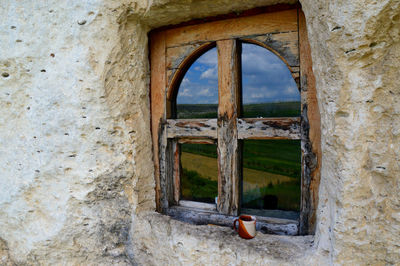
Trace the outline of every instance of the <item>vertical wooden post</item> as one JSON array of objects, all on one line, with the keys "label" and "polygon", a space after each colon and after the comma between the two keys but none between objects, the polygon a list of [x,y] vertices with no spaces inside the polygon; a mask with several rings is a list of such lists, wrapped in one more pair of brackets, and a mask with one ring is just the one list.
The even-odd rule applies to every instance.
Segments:
[{"label": "vertical wooden post", "polygon": [[163,129],[163,121],[165,121],[165,90],[166,78],[165,71],[166,67],[165,54],[165,32],[158,32],[150,34],[150,46],[151,54],[150,52],[151,75],[151,89],[150,93],[151,101],[151,111],[152,115],[151,122],[153,148],[153,152],[155,167],[156,198],[157,211],[161,212],[163,207],[162,200],[163,196],[162,187],[160,180],[160,151],[159,147],[160,141],[164,141],[163,138],[165,134],[162,133]]},{"label": "vertical wooden post", "polygon": [[177,139],[173,139],[175,140],[172,140],[173,163],[174,167],[173,168],[173,185],[174,183],[173,190],[173,201],[174,205],[178,205],[180,197],[180,182],[181,166],[180,155],[181,157],[180,146]]},{"label": "vertical wooden post", "polygon": [[320,115],[316,95],[316,89],[315,78],[312,69],[312,64],[311,51],[308,39],[305,17],[303,12],[299,9],[299,31],[300,53],[300,78],[302,103],[301,126],[302,132],[301,136],[302,156],[302,166],[301,199],[300,214],[299,233],[302,235],[315,233],[316,215],[316,210],[318,203],[318,194],[320,179],[321,155],[320,136]]},{"label": "vertical wooden post", "polygon": [[240,195],[239,187],[240,173],[239,157],[240,155],[237,134],[237,119],[238,115],[237,111],[240,105],[239,101],[240,81],[240,75],[239,71],[240,63],[239,50],[240,44],[235,40],[224,40],[217,41],[218,57],[218,83],[219,95],[218,118],[218,127],[217,131],[218,143],[218,201],[217,208],[220,213],[231,215],[238,215],[239,211]]}]

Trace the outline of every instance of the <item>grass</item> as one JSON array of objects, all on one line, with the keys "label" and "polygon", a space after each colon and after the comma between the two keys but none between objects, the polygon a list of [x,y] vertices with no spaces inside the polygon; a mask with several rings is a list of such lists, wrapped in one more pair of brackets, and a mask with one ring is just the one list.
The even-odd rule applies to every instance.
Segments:
[{"label": "grass", "polygon": [[243,166],[247,168],[283,175],[295,178],[300,178],[301,172],[301,155],[300,140],[244,140],[243,151]]},{"label": "grass", "polygon": [[182,145],[181,146],[181,151],[184,152],[188,153],[197,154],[213,158],[217,158],[217,149],[216,145],[207,144],[203,145],[195,144],[184,144]]},{"label": "grass", "polygon": [[218,106],[217,104],[177,104],[177,118],[217,118],[217,114]]},{"label": "grass", "polygon": [[248,104],[243,104],[243,117],[247,118],[264,117],[295,117],[300,116],[300,102],[279,102],[275,103],[270,103]]},{"label": "grass", "polygon": [[213,203],[215,202],[215,198],[218,194],[218,181],[208,179],[203,177],[195,171],[191,171],[183,168],[181,180],[181,188],[182,198],[186,200],[190,200],[197,201]]},{"label": "grass", "polygon": [[182,152],[181,157],[181,162],[182,168],[184,168],[191,171],[195,171],[202,177],[207,179],[216,181],[218,178],[218,169],[217,160],[214,158],[201,155],[197,154]]},{"label": "grass", "polygon": [[[248,118],[265,117],[295,117],[300,116],[300,102],[278,102],[276,103],[270,103],[248,104],[243,104],[243,112],[242,117]],[[177,104],[177,118],[217,118],[218,104]]]},{"label": "grass", "polygon": [[[299,140],[243,140],[243,184],[242,207],[247,208],[270,208],[271,202],[275,209],[298,211],[300,202],[301,151]],[[213,202],[218,190],[217,146],[213,145],[184,144],[180,146],[182,151],[181,162],[183,170],[181,181],[183,199],[195,200],[206,202]],[[243,106],[243,117],[287,117],[300,116],[300,102],[283,102],[281,103],[247,104]],[[217,104],[185,104],[177,106],[178,118],[217,118]]]},{"label": "grass", "polygon": [[282,210],[295,211],[299,211],[300,205],[300,184],[295,180],[276,184],[270,184],[266,186],[249,190],[243,192],[242,207],[246,208],[261,209],[265,208],[264,197],[277,197],[277,204],[276,209]]},{"label": "grass", "polygon": [[[280,175],[248,168],[243,168],[243,173],[244,177],[243,184],[243,207],[248,208],[263,208],[264,195],[276,196],[278,200],[277,208],[283,210],[299,210],[300,192],[299,179],[283,175]],[[206,156],[193,153],[182,152],[181,157],[181,162],[183,170],[181,179],[182,195],[183,199],[200,201],[205,202],[214,202],[214,198],[218,194],[217,190],[218,184],[217,180],[218,174],[217,162],[216,158]],[[195,146],[208,146],[216,148],[214,145],[197,145]]]},{"label": "grass", "polygon": [[[218,178],[218,169],[217,160],[214,158],[192,153],[182,152],[181,157],[181,161],[182,167],[186,169],[191,171],[195,171],[202,177],[207,179],[216,181]],[[247,190],[253,189],[259,186],[266,186],[271,183],[276,184],[293,180],[294,179],[287,176],[270,173],[263,171],[256,170],[247,168],[243,168],[243,172],[245,177],[244,188]]]},{"label": "grass", "polygon": [[[301,170],[301,157],[300,140],[244,140],[243,161],[243,166],[246,168],[287,176],[295,178],[300,178]],[[212,158],[217,158],[217,149],[215,145],[185,144],[181,146],[182,152],[196,154],[206,156]]]}]

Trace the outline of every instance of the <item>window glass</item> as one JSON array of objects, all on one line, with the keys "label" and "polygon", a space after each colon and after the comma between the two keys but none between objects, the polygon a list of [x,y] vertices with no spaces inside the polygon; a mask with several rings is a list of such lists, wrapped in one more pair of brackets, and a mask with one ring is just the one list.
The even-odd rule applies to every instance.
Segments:
[{"label": "window glass", "polygon": [[178,91],[176,103],[177,103],[177,118],[217,118],[218,100],[218,76],[217,53],[216,48],[212,48],[197,59],[190,67],[183,78]]},{"label": "window glass", "polygon": [[244,140],[243,149],[243,185],[242,204],[243,212],[264,216],[292,219],[296,219],[298,215],[300,200],[301,166],[301,151],[300,140]]},{"label": "window glass", "polygon": [[215,199],[218,195],[218,174],[217,151],[216,145],[208,144],[181,144],[181,199],[186,200],[190,200],[211,203],[215,203]]},{"label": "window glass", "polygon": [[265,117],[287,117],[300,116],[300,94],[297,85],[292,76],[290,71],[285,63],[276,55],[267,49],[257,45],[246,43],[242,43],[242,100],[243,108],[242,117],[248,118]]}]

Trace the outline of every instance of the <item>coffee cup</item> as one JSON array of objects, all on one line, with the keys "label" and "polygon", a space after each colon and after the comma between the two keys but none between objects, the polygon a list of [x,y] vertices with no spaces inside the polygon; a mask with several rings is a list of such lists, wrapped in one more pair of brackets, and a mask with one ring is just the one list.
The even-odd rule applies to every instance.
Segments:
[{"label": "coffee cup", "polygon": [[[233,223],[233,227],[236,232],[238,232],[239,236],[245,239],[251,239],[255,237],[256,235],[256,219],[254,216],[246,215],[242,215],[237,219],[235,219]],[[238,226],[235,225],[238,223]]]}]

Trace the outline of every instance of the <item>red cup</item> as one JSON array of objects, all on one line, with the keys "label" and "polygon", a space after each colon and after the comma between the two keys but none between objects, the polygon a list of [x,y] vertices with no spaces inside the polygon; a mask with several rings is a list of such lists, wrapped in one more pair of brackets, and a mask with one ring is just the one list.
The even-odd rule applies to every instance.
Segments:
[{"label": "red cup", "polygon": [[[237,219],[235,219],[233,223],[233,227],[236,232],[238,232],[239,236],[245,239],[251,239],[255,237],[256,235],[256,219],[254,216],[246,215],[242,215]],[[236,223],[238,223],[238,226],[236,226]]]}]

